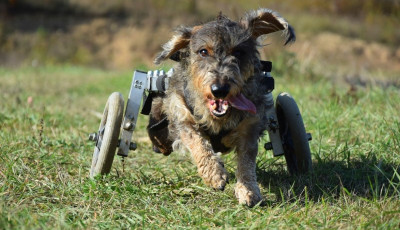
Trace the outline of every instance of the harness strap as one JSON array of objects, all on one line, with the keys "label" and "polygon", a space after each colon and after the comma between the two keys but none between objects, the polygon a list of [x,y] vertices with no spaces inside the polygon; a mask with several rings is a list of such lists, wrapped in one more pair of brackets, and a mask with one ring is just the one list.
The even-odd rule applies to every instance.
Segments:
[{"label": "harness strap", "polygon": [[145,115],[149,115],[151,111],[151,109],[153,98],[155,95],[155,93],[151,92],[150,92],[146,98],[143,104],[142,111],[141,109],[141,114]]}]

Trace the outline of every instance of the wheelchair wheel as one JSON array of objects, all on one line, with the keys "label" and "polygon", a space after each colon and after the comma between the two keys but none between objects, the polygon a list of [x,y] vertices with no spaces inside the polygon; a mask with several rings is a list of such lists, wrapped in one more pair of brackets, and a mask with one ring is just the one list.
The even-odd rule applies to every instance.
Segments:
[{"label": "wheelchair wheel", "polygon": [[312,163],[310,150],[309,146],[308,139],[300,112],[298,107],[295,101],[290,94],[286,93],[282,93],[278,95],[276,102],[276,110],[279,124],[279,128],[283,146],[284,152],[285,157],[290,174],[299,174],[306,173],[312,170]]},{"label": "wheelchair wheel", "polygon": [[123,110],[124,102],[122,95],[117,92],[113,92],[109,97],[106,104],[96,138],[97,139],[96,144],[94,151],[90,173],[90,178],[93,178],[97,175],[102,174],[100,175],[107,174],[110,172],[113,161],[118,143],[118,140],[120,132],[123,114]]}]

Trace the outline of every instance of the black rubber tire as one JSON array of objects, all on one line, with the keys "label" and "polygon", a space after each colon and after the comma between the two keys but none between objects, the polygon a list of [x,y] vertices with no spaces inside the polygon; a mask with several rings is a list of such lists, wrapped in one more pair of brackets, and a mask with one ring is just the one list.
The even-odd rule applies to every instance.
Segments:
[{"label": "black rubber tire", "polygon": [[277,96],[276,103],[276,110],[279,124],[279,128],[283,146],[284,152],[285,157],[290,174],[302,174],[310,172],[312,169],[312,165],[311,154],[307,136],[304,125],[302,117],[298,107],[295,101],[291,95],[287,93],[281,93]]},{"label": "black rubber tire", "polygon": [[102,175],[107,174],[110,172],[113,161],[118,143],[119,134],[120,134],[123,112],[124,101],[122,95],[117,92],[113,92],[109,97],[106,104],[101,121],[99,128],[99,131],[104,129],[104,132],[99,132],[98,138],[101,139],[101,145],[99,149],[96,145],[94,151],[90,173],[90,178],[94,178],[96,176],[100,174]]}]

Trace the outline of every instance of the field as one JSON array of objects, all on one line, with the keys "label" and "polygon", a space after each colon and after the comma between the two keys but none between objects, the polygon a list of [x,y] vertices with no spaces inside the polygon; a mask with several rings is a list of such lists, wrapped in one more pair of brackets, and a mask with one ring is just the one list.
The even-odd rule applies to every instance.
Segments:
[{"label": "field", "polygon": [[224,157],[231,181],[224,192],[217,192],[205,186],[197,175],[195,167],[188,156],[175,153],[168,157],[161,156],[152,152],[145,130],[147,116],[142,116],[135,137],[139,147],[122,163],[118,156],[115,160],[111,175],[103,179],[92,180],[88,179],[93,144],[87,141],[88,133],[96,131],[99,121],[96,114],[101,112],[108,95],[114,91],[121,91],[126,99],[131,79],[131,72],[104,71],[97,69],[65,65],[39,68],[0,69],[0,87],[2,104],[0,114],[0,229],[105,228],[257,228],[376,228],[391,229],[400,227],[400,157],[400,95],[397,87],[357,86],[337,85],[326,78],[308,72],[296,75],[296,66],[283,71],[283,66],[276,66],[276,72],[286,72],[281,76],[275,76],[277,88],[274,92],[288,91],[297,99],[308,131],[314,136],[311,145],[314,171],[310,175],[291,177],[286,170],[284,158],[273,158],[272,153],[260,149],[257,173],[262,192],[265,197],[265,205],[249,208],[239,205],[233,193],[235,164],[233,153]]},{"label": "field", "polygon": [[[186,229],[235,228],[254,229],[400,229],[400,34],[398,27],[400,4],[395,0],[337,0],[333,1],[313,0],[296,1],[222,0],[175,0],[174,4],[164,0],[120,0],[116,1],[98,0],[98,5],[89,0],[10,0],[0,4],[0,229]],[[282,48],[279,34],[269,37],[261,49],[262,58],[272,61],[276,87],[274,95],[286,91],[293,95],[299,105],[308,132],[312,133],[313,139],[310,143],[313,161],[313,173],[291,177],[287,171],[284,158],[274,158],[272,152],[263,150],[263,143],[269,140],[267,136],[260,140],[257,168],[257,176],[265,202],[252,208],[239,205],[234,195],[235,175],[235,157],[233,153],[223,156],[231,180],[224,192],[216,191],[204,185],[189,155],[173,153],[168,158],[152,152],[146,129],[147,116],[141,116],[133,138],[139,146],[123,162],[119,156],[115,158],[111,174],[106,177],[93,180],[88,179],[94,144],[88,141],[88,134],[97,131],[106,100],[113,91],[120,91],[127,100],[133,69],[171,68],[171,62],[156,68],[152,62],[161,45],[170,38],[172,29],[181,24],[193,25],[214,18],[220,9],[231,18],[238,20],[247,10],[268,7],[281,12],[295,28],[298,36],[295,45]]]}]

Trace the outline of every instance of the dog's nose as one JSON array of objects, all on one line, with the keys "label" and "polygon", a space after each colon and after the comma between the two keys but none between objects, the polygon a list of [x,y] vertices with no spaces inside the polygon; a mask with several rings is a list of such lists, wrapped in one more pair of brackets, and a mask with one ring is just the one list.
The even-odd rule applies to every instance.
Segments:
[{"label": "dog's nose", "polygon": [[211,87],[211,91],[213,95],[217,98],[225,98],[228,94],[230,89],[230,85],[228,84],[222,84],[224,85],[218,84],[212,84]]}]

